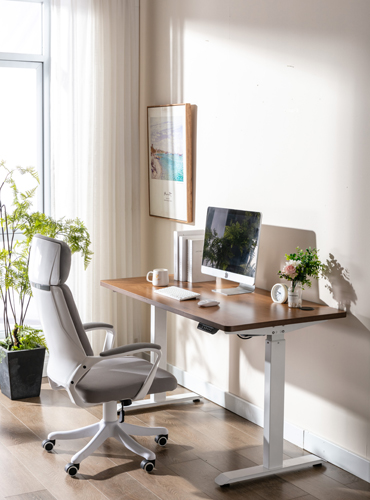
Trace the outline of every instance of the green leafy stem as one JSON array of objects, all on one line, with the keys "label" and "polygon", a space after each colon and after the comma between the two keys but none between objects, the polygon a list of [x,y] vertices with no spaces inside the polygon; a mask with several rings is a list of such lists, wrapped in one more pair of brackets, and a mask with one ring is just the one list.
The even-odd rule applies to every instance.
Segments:
[{"label": "green leafy stem", "polygon": [[[89,264],[93,254],[90,248],[91,242],[89,233],[85,225],[79,218],[71,219],[62,218],[57,220],[39,211],[32,212],[33,201],[39,182],[38,174],[33,167],[17,167],[10,170],[2,159],[0,163],[0,202],[0,297],[3,308],[4,331],[9,346],[13,349],[17,348],[16,342],[12,333],[12,325],[16,325],[13,330],[26,331],[24,325],[27,313],[32,296],[32,292],[28,276],[29,255],[31,242],[35,234],[40,234],[54,238],[60,238],[70,246],[72,253],[78,252],[83,256],[85,270]],[[32,188],[22,192],[17,188],[16,178],[20,175],[27,175],[37,184]],[[12,203],[9,211],[3,200],[5,188],[9,190],[12,197]],[[27,345],[26,340],[22,345]]]},{"label": "green leafy stem", "polygon": [[284,255],[288,263],[290,261],[300,262],[296,267],[296,273],[294,277],[290,276],[279,270],[278,275],[283,278],[293,282],[292,284],[293,292],[297,283],[302,283],[302,289],[304,289],[304,285],[311,287],[311,282],[310,278],[317,279],[325,273],[327,266],[322,263],[319,259],[317,249],[309,247],[305,251],[297,247],[296,252]]}]

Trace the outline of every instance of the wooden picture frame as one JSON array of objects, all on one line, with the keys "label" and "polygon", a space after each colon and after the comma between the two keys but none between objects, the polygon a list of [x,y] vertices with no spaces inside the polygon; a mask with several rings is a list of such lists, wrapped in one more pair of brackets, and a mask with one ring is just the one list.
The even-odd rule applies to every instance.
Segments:
[{"label": "wooden picture frame", "polygon": [[193,201],[192,148],[192,134],[191,103],[157,106],[148,106],[147,112],[148,128],[149,203],[149,216],[164,218],[184,223],[193,223]]}]

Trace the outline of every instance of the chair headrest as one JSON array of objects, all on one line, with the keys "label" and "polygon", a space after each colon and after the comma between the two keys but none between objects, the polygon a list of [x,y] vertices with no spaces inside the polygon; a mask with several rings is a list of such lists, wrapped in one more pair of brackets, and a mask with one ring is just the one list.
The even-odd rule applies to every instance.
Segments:
[{"label": "chair headrest", "polygon": [[64,284],[69,275],[71,264],[71,251],[68,245],[63,241],[37,234],[33,237],[31,246],[29,266],[29,278],[31,282],[46,286]]}]

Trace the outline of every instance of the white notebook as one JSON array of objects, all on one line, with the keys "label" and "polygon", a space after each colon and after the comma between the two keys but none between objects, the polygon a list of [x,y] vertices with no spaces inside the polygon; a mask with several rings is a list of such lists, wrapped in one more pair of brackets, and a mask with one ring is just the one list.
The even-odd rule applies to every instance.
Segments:
[{"label": "white notebook", "polygon": [[178,240],[179,254],[178,275],[178,280],[181,281],[187,281],[187,241],[188,237],[186,236],[179,236]]},{"label": "white notebook", "polygon": [[187,238],[187,282],[196,282],[215,281],[214,277],[204,274],[201,271],[203,252],[204,238],[195,237],[193,238]]},{"label": "white notebook", "polygon": [[[197,237],[204,236],[204,229],[198,230],[194,229],[192,230],[174,231],[174,280],[180,280],[179,270],[181,265],[182,269],[185,273],[185,277],[183,277],[183,280],[186,280],[186,260],[180,264],[179,251],[179,240],[180,236],[185,236],[185,238],[192,237]],[[183,270],[185,265],[185,271]],[[182,254],[184,253],[182,250]]]}]

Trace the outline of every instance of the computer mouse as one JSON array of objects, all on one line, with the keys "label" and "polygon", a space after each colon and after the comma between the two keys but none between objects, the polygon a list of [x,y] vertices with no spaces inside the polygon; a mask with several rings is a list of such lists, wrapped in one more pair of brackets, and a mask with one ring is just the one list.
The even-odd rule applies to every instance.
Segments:
[{"label": "computer mouse", "polygon": [[217,306],[221,303],[215,300],[205,299],[199,301],[198,304],[199,307],[208,307]]}]

